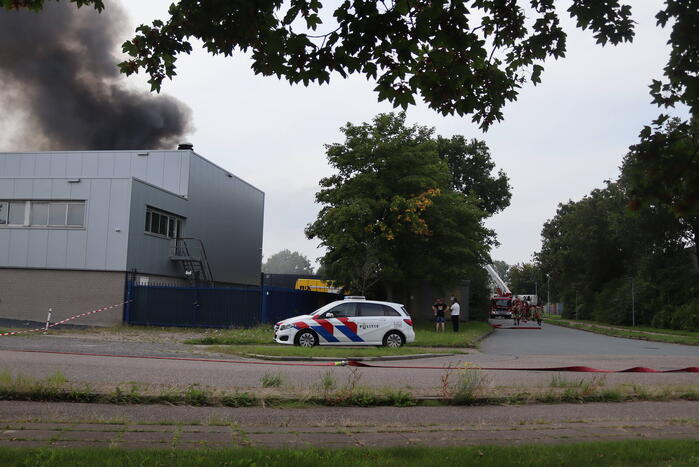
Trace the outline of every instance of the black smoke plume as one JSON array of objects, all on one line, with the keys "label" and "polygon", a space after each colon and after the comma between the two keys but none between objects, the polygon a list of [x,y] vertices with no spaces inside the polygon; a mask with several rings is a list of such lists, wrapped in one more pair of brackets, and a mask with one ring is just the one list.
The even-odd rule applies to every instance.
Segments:
[{"label": "black smoke plume", "polygon": [[66,2],[46,2],[41,12],[0,10],[0,117],[6,130],[12,132],[13,149],[46,150],[161,149],[174,147],[191,128],[189,108],[173,97],[129,89],[117,67],[120,44],[130,36],[125,14],[116,2],[110,1],[101,14],[88,7],[77,9],[74,4]]}]

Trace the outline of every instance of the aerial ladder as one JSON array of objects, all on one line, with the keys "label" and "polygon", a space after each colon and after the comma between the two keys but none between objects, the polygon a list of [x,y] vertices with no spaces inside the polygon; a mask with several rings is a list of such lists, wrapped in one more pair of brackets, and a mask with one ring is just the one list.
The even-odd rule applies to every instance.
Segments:
[{"label": "aerial ladder", "polygon": [[491,297],[491,309],[490,314],[491,318],[501,317],[508,318],[512,318],[512,307],[513,303],[512,298],[512,292],[491,264],[486,264],[485,268],[495,286],[496,292]]},{"label": "aerial ladder", "polygon": [[489,275],[490,275],[491,279],[496,286],[499,294],[504,296],[507,295],[511,296],[512,294],[506,283],[503,281],[495,269],[492,264],[486,264],[485,268]]}]

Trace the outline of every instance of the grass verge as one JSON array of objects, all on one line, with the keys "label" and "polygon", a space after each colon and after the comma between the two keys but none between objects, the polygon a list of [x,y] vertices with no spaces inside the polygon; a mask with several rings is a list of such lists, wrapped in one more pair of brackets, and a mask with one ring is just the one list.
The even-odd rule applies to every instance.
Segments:
[{"label": "grass verge", "polygon": [[[449,330],[439,333],[435,331],[434,324],[428,323],[415,323],[416,340],[404,348],[419,347],[440,347],[447,348],[451,347],[464,348],[475,347],[478,340],[493,330],[488,323],[476,321],[462,323],[459,333],[455,333]],[[254,328],[218,330],[210,331],[205,337],[190,339],[183,341],[188,344],[209,345],[269,345],[273,335],[273,327],[268,325],[261,325]],[[332,347],[320,347],[320,349],[332,349]],[[274,347],[279,348],[287,347],[279,345]]]},{"label": "grass verge", "polygon": [[[315,384],[308,388],[299,390],[289,387],[265,393],[255,388],[254,393],[237,391],[232,392],[194,384],[184,387],[168,387],[154,391],[144,384],[132,383],[116,386],[111,392],[99,392],[89,386],[70,383],[59,371],[47,378],[40,379],[0,372],[0,400],[84,402],[119,404],[157,404],[242,407],[253,406],[298,407],[319,406],[390,406],[481,405],[586,402],[599,402],[699,400],[699,389],[695,386],[676,386],[648,387],[640,385],[624,384],[613,387],[605,386],[601,380],[577,381],[552,380],[549,388],[542,390],[508,392],[501,395],[488,388],[487,377],[478,369],[447,369],[441,378],[436,397],[417,397],[405,389],[367,387],[360,384],[362,375],[358,368],[350,368],[343,383],[339,384],[334,373],[331,369]],[[261,381],[262,388],[279,388],[285,385],[283,378],[271,375]]]},{"label": "grass verge", "polygon": [[246,447],[242,448],[197,450],[149,449],[128,450],[116,448],[0,448],[0,455],[4,466],[31,466],[45,467],[70,465],[75,467],[99,465],[205,466],[214,465],[246,466],[255,465],[275,466],[306,465],[339,467],[348,466],[379,466],[386,467],[412,465],[428,465],[432,467],[459,465],[499,466],[508,465],[565,466],[643,466],[670,465],[674,466],[695,465],[699,462],[699,443],[692,440],[630,440],[547,445],[502,446],[438,447],[420,446],[382,449],[374,448],[354,448],[334,449],[312,448],[276,449]]},{"label": "grass verge", "polygon": [[441,349],[437,350],[430,348],[409,347],[395,348],[387,348],[368,346],[345,347],[321,346],[310,348],[305,348],[289,345],[213,345],[208,349],[215,352],[237,355],[293,356],[298,357],[335,357],[339,359],[346,358],[411,355],[429,353],[454,353],[454,351]]},{"label": "grass verge", "polygon": [[616,337],[667,343],[699,346],[699,332],[670,330],[645,327],[637,327],[610,325],[588,321],[582,321],[557,318],[547,318],[546,322],[556,325],[573,328]]},{"label": "grass verge", "polygon": [[434,323],[416,323],[415,327],[416,339],[412,345],[426,347],[441,347],[472,348],[477,346],[478,340],[492,331],[492,327],[488,323],[479,321],[470,321],[465,323],[461,323],[459,332],[455,333],[449,329],[450,323],[446,323],[447,327],[445,332],[436,332]]}]

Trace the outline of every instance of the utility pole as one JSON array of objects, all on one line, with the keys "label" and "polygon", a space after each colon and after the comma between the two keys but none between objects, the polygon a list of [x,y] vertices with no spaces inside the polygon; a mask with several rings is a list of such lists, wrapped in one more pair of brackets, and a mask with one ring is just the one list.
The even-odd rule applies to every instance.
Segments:
[{"label": "utility pole", "polygon": [[635,300],[634,285],[634,281],[632,276],[631,281],[631,288],[632,308],[632,326],[635,327]]},{"label": "utility pole", "polygon": [[547,306],[548,310],[547,310],[549,314],[551,313],[550,298],[550,274],[548,273],[546,273],[547,281]]}]

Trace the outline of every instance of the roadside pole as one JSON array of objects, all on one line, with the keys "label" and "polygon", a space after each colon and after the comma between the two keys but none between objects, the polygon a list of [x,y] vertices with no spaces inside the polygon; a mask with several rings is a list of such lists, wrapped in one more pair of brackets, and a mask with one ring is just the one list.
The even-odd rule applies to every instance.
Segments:
[{"label": "roadside pole", "polygon": [[47,334],[49,328],[52,315],[52,308],[49,308],[48,310],[47,319],[45,325],[44,334]]},{"label": "roadside pole", "polygon": [[632,312],[632,327],[635,327],[635,300],[634,285],[634,281],[632,276],[631,280],[631,284]]}]

